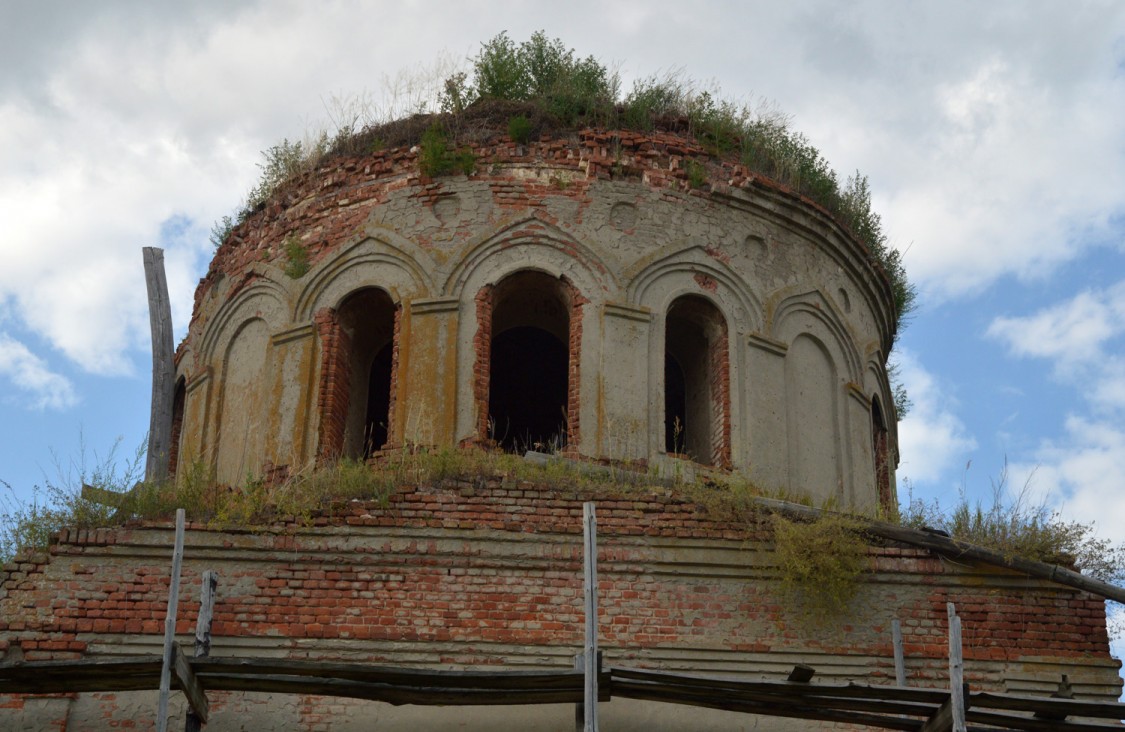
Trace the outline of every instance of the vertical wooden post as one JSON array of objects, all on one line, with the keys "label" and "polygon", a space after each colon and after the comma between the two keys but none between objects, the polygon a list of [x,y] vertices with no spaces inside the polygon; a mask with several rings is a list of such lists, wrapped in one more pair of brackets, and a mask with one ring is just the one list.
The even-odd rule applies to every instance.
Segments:
[{"label": "vertical wooden post", "polygon": [[894,658],[896,685],[900,687],[906,686],[903,640],[900,620],[896,618],[892,622],[892,627]]},{"label": "vertical wooden post", "polygon": [[954,603],[950,602],[946,604],[949,623],[949,665],[952,718],[952,732],[966,732],[966,711],[963,681],[963,667],[961,625],[961,620],[956,614]]},{"label": "vertical wooden post", "polygon": [[[194,653],[195,657],[208,657],[211,644],[211,627],[217,582],[217,573],[212,570],[208,570],[203,573],[202,582],[200,608],[196,626],[195,635]],[[185,732],[200,732],[202,727],[202,720],[193,708],[188,713],[185,722]]]},{"label": "vertical wooden post", "polygon": [[[585,706],[583,702],[580,702],[575,705],[575,728],[576,732],[583,732],[585,724]],[[574,656],[574,669],[577,671],[584,671],[585,668],[584,653],[580,652]]]},{"label": "vertical wooden post", "polygon": [[148,445],[146,460],[145,480],[158,482],[168,477],[174,393],[174,351],[170,304],[162,248],[144,247],[143,252],[146,284],[148,296],[152,349],[152,383]]},{"label": "vertical wooden post", "polygon": [[584,706],[584,732],[598,732],[597,707],[598,691],[597,682],[598,667],[597,568],[596,518],[593,502],[585,502],[583,506],[584,546],[584,585],[585,627],[584,667],[585,679]]},{"label": "vertical wooden post", "polygon": [[167,732],[168,709],[174,651],[174,641],[178,598],[183,554],[185,509],[176,509],[175,538],[167,612],[166,616],[163,655],[163,662],[160,680],[160,693],[158,709],[157,728],[159,732]]}]

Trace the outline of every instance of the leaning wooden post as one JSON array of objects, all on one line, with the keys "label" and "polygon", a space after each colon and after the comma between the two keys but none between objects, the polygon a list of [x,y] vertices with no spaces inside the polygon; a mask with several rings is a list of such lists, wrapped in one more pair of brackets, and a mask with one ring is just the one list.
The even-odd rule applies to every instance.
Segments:
[{"label": "leaning wooden post", "polygon": [[585,627],[584,668],[585,681],[584,702],[584,732],[598,732],[597,710],[598,690],[598,652],[597,639],[598,629],[597,606],[597,554],[595,510],[593,502],[585,502],[583,506],[584,546],[584,585]]},{"label": "leaning wooden post", "polygon": [[158,482],[168,477],[172,422],[172,408],[174,397],[174,348],[169,297],[162,248],[144,247],[143,252],[146,284],[148,296],[152,349],[152,386],[145,480]]},{"label": "leaning wooden post", "polygon": [[949,663],[952,716],[952,732],[966,732],[966,708],[963,681],[963,666],[961,620],[956,614],[954,603],[950,602],[946,604],[949,623]]},{"label": "leaning wooden post", "polygon": [[[211,644],[211,627],[217,582],[217,573],[212,570],[208,570],[203,573],[200,606],[195,633],[194,656],[198,658],[208,656]],[[185,722],[185,732],[200,732],[203,720],[193,708],[188,713]]]},{"label": "leaning wooden post", "polygon": [[167,732],[168,710],[172,668],[174,660],[174,639],[183,553],[185,509],[176,509],[175,537],[166,622],[163,648],[163,661],[160,679],[160,693],[158,709],[157,727],[159,732]]}]

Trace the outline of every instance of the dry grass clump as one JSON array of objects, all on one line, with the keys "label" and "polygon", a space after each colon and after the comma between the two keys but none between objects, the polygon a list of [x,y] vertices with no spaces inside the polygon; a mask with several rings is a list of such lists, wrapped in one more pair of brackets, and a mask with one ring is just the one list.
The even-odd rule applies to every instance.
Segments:
[{"label": "dry grass clump", "polygon": [[783,593],[811,619],[818,619],[844,612],[857,591],[860,575],[868,569],[867,543],[862,534],[862,525],[854,520],[840,514],[827,514],[814,522],[797,522],[778,515],[773,516],[775,547],[775,557],[780,575]]}]

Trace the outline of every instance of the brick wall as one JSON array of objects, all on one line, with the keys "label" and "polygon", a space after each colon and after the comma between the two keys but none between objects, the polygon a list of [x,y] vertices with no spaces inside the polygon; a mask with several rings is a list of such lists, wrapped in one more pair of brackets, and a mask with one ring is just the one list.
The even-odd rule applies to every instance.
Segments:
[{"label": "brick wall", "polygon": [[398,380],[400,360],[400,348],[403,311],[402,303],[398,303],[395,307],[393,316],[391,364],[390,379],[390,387],[387,418],[387,444],[383,446],[373,446],[377,448],[397,448],[401,446],[396,431],[397,418],[396,413],[396,406],[398,399]]},{"label": "brick wall", "polygon": [[[653,188],[688,191],[695,196],[710,196],[706,189],[691,188],[684,163],[691,159],[704,163],[713,183],[736,188],[757,186],[779,191],[823,212],[822,206],[778,183],[750,172],[745,166],[731,161],[716,161],[694,140],[675,133],[589,130],[559,139],[545,139],[518,146],[502,134],[466,145],[481,163],[473,179],[490,180],[495,206],[505,210],[540,206],[547,197],[567,196],[575,199],[579,218],[588,204],[589,181],[628,177]],[[374,152],[364,156],[332,158],[323,165],[288,182],[266,205],[237,227],[216,252],[209,271],[196,290],[194,311],[198,312],[204,295],[224,277],[233,277],[235,291],[250,283],[245,274],[252,264],[266,260],[283,265],[285,254],[281,244],[290,233],[302,231],[301,242],[308,250],[312,264],[360,231],[376,206],[386,202],[396,191],[410,186],[424,205],[432,208],[442,199],[442,183],[428,180],[418,172],[417,156],[408,146]],[[501,165],[535,165],[575,174],[575,179],[515,180],[504,174],[491,178],[485,163]],[[440,242],[463,240],[469,232],[440,230]],[[432,250],[436,243],[419,236],[418,245]]]},{"label": "brick wall", "polygon": [[[193,522],[188,527],[178,633],[185,637],[194,630],[202,571],[213,568],[221,575],[214,618],[214,655],[275,655],[442,668],[478,666],[521,668],[567,667],[582,642],[581,495],[522,482],[478,479],[402,487],[387,506],[353,501],[315,517],[312,526],[281,522],[264,531],[222,530]],[[951,563],[910,547],[870,547],[871,568],[848,612],[814,622],[797,610],[779,587],[768,522],[752,526],[717,519],[696,505],[662,492],[598,500],[600,637],[609,663],[755,678],[783,678],[797,661],[816,666],[819,680],[890,683],[894,676],[890,621],[901,620],[911,685],[944,685],[947,653],[946,601],[955,602],[962,619],[967,680],[976,688],[1048,694],[1064,672],[1082,697],[1115,699],[1120,692],[1116,661],[1109,656],[1103,602],[1094,596],[994,569]],[[169,580],[171,526],[136,522],[120,529],[65,530],[48,555],[23,557],[0,572],[0,649],[7,658],[56,659],[159,652]],[[311,698],[308,720],[323,720],[325,705],[349,703]],[[311,721],[293,728],[318,729]]]},{"label": "brick wall", "polygon": [[347,421],[351,371],[350,356],[351,348],[350,337],[340,323],[337,312],[329,307],[315,313],[315,322],[321,347],[321,359],[320,382],[318,390],[318,403],[320,425],[317,455],[321,461],[339,457],[342,452]]},{"label": "brick wall", "polygon": [[477,329],[473,341],[473,352],[475,356],[473,386],[473,394],[476,405],[478,422],[476,439],[483,441],[489,440],[489,394],[491,367],[491,354],[493,302],[493,285],[487,285],[475,296]]},{"label": "brick wall", "polygon": [[708,349],[710,391],[712,402],[711,414],[713,423],[711,427],[712,441],[711,464],[723,468],[729,469],[731,465],[731,400],[728,334],[726,321],[720,315],[712,328],[715,332],[709,336]]},{"label": "brick wall", "polygon": [[581,441],[580,421],[581,391],[581,353],[583,321],[583,306],[589,302],[570,281],[563,277],[562,283],[566,293],[570,310],[569,317],[567,382],[567,447],[574,452]]}]

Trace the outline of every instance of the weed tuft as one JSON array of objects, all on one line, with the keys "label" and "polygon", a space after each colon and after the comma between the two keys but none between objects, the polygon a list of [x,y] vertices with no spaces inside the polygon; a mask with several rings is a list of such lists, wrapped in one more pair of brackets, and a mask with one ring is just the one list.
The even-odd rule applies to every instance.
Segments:
[{"label": "weed tuft", "polygon": [[[991,549],[1006,556],[1076,567],[1087,575],[1109,583],[1125,582],[1125,546],[1097,537],[1096,525],[1066,520],[1055,510],[1050,509],[1043,500],[1036,501],[1031,494],[1032,475],[1018,491],[1010,491],[1008,466],[1006,459],[999,476],[991,481],[991,497],[985,501],[968,499],[965,477],[959,491],[959,499],[951,509],[943,508],[936,500],[928,502],[914,497],[912,488],[907,481],[909,504],[901,511],[900,522],[907,527],[937,529],[947,532],[953,539]],[[972,462],[965,467],[966,477]]]},{"label": "weed tuft", "polygon": [[426,176],[433,177],[459,172],[465,175],[470,175],[475,171],[476,159],[470,148],[465,147],[455,150],[451,148],[447,134],[441,126],[435,123],[429,127],[423,135],[419,146],[418,163],[420,172]]},{"label": "weed tuft", "polygon": [[701,163],[695,160],[688,160],[685,165],[685,170],[690,188],[697,189],[703,187],[707,181],[707,175],[705,166]]},{"label": "weed tuft", "polygon": [[524,115],[518,115],[509,119],[508,124],[508,133],[510,138],[518,144],[525,144],[529,141],[532,130],[532,122]]},{"label": "weed tuft", "polygon": [[868,569],[867,544],[860,532],[861,527],[858,522],[838,514],[827,514],[813,522],[792,521],[779,515],[772,516],[776,551],[775,556],[780,574],[782,590],[796,606],[801,608],[806,619],[818,621],[845,611],[856,592],[861,574]]},{"label": "weed tuft", "polygon": [[283,273],[292,279],[299,279],[309,271],[310,266],[308,250],[295,234],[291,234],[284,240],[284,250],[286,258],[286,263]]}]

